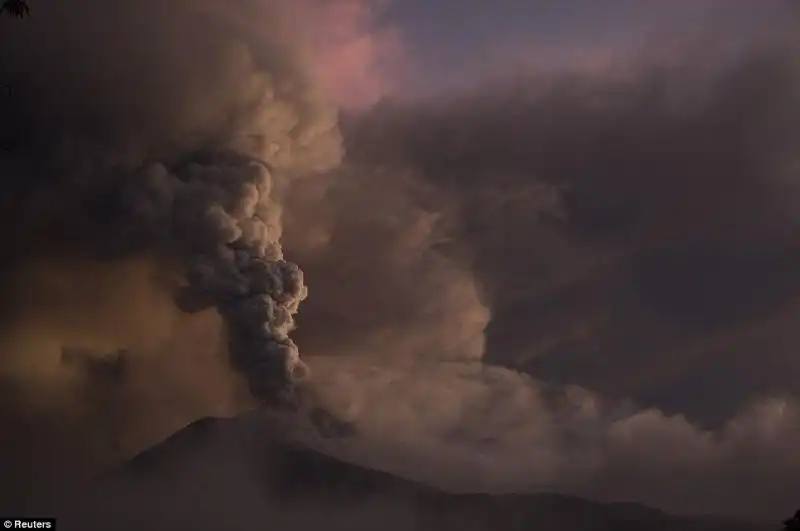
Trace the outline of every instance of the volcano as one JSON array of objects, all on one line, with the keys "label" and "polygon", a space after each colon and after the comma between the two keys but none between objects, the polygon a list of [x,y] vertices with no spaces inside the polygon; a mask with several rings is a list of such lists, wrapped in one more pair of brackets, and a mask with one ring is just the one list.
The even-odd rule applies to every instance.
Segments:
[{"label": "volcano", "polygon": [[603,504],[560,494],[454,494],[384,472],[342,461],[303,445],[265,436],[263,424],[242,418],[232,419],[205,418],[197,421],[98,478],[87,488],[71,494],[66,509],[59,511],[59,528],[86,531],[114,529],[118,531],[245,530],[255,529],[301,531],[313,529],[411,531],[472,530],[647,531],[767,531],[770,526],[711,517],[682,517],[634,503]]}]

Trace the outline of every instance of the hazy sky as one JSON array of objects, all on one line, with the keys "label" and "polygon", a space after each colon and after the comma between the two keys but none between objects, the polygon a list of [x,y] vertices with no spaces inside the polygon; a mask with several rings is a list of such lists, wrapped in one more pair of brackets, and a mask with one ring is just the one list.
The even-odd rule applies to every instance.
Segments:
[{"label": "hazy sky", "polygon": [[398,60],[397,39],[401,43],[404,66],[410,65],[415,75],[413,81],[404,78],[398,91],[441,89],[474,82],[476,78],[493,73],[504,73],[527,61],[557,65],[569,61],[590,61],[636,50],[642,45],[643,39],[666,34],[674,38],[712,22],[746,21],[750,29],[756,20],[767,20],[783,0],[603,0],[537,0],[525,2],[517,0],[464,0],[459,2],[422,0],[388,0],[384,2],[356,2],[373,13],[378,31],[390,29],[395,33],[393,57]]},{"label": "hazy sky", "polygon": [[769,32],[778,17],[785,20],[784,0],[609,0],[602,2],[579,0],[522,2],[513,0],[447,2],[419,0],[343,0],[336,2],[313,0],[275,0],[290,5],[310,39],[315,67],[337,103],[350,107],[366,107],[385,94],[413,96],[473,85],[490,76],[505,75],[523,69],[558,68],[570,65],[602,66],[618,58],[642,53],[643,48],[660,53],[665,46],[707,33],[711,27],[724,29],[730,37],[751,35],[753,31]]}]

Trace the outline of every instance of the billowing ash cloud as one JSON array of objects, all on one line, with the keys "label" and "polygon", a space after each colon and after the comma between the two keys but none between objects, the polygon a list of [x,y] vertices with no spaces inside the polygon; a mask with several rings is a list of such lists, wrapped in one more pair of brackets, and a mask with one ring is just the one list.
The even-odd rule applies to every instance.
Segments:
[{"label": "billowing ash cloud", "polygon": [[[295,313],[306,292],[300,268],[284,260],[279,240],[281,231],[278,173],[296,174],[323,169],[339,161],[339,149],[334,112],[323,100],[302,68],[303,45],[289,46],[276,5],[247,3],[230,18],[212,2],[183,2],[167,8],[156,2],[124,7],[89,1],[69,6],[46,6],[28,23],[4,29],[2,74],[10,89],[4,135],[10,144],[2,163],[16,193],[7,218],[31,220],[31,226],[9,226],[15,237],[58,241],[67,248],[80,246],[114,261],[147,251],[177,262],[188,282],[177,298],[187,312],[214,306],[225,322],[232,365],[246,375],[251,392],[261,403],[288,403],[299,363],[297,348],[289,337]],[[245,24],[235,19],[247,13],[253,17]],[[86,29],[76,33],[80,19],[86,20]]]},{"label": "billowing ash cloud", "polygon": [[[329,407],[357,423],[363,438],[327,450],[457,490],[563,490],[609,501],[632,500],[684,512],[714,512],[763,517],[789,512],[797,501],[791,487],[798,479],[797,343],[797,170],[797,44],[783,39],[731,44],[726,33],[673,51],[651,62],[636,60],[607,70],[535,76],[487,86],[471,95],[415,106],[385,104],[345,128],[349,170],[292,188],[287,205],[286,247],[316,281],[299,317],[297,340]],[[345,281],[361,278],[360,290]]]},{"label": "billowing ash cloud", "polygon": [[335,116],[302,66],[313,54],[272,2],[149,1],[118,5],[80,0],[41,8],[25,23],[4,21],[0,39],[0,77],[12,87],[2,126],[4,193],[0,199],[3,304],[0,367],[3,444],[31,440],[0,462],[5,480],[62,476],[129,454],[194,417],[241,409],[240,381],[225,370],[231,360],[260,400],[279,400],[288,389],[298,345],[312,371],[311,387],[325,406],[358,425],[360,436],[328,448],[374,465],[454,487],[488,490],[559,490],[612,500],[633,499],[675,510],[787,514],[798,479],[797,343],[797,177],[798,85],[795,44],[672,54],[665,68],[623,64],[618,70],[547,76],[487,86],[476,94],[415,107],[381,106],[344,127],[345,161]]},{"label": "billowing ash cloud", "polygon": [[229,352],[233,366],[246,375],[251,392],[262,402],[285,405],[291,397],[295,369],[299,362],[297,348],[288,335],[294,324],[293,317],[305,295],[302,273],[297,266],[284,260],[278,237],[276,207],[269,198],[273,184],[269,167],[234,153],[195,157],[188,163],[172,172],[160,165],[147,168],[144,175],[134,177],[137,186],[146,182],[144,190],[123,190],[124,201],[133,201],[136,229],[148,229],[147,242],[160,240],[185,260],[187,286],[178,294],[182,309],[191,312],[214,306],[225,321],[229,337]]}]

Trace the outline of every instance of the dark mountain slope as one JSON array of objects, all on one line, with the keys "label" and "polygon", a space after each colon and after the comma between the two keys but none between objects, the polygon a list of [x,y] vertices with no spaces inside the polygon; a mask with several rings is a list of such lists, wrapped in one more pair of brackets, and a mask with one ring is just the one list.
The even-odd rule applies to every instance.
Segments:
[{"label": "dark mountain slope", "polygon": [[680,518],[636,504],[601,504],[573,497],[553,494],[519,495],[451,494],[386,473],[350,464],[307,448],[273,441],[256,423],[240,420],[204,419],[194,423],[101,478],[88,491],[73,495],[61,521],[60,529],[91,530],[210,530],[229,531],[253,529],[299,531],[315,529],[359,531],[443,531],[447,530],[476,531],[490,530],[619,531],[759,531],[765,527],[710,518]]}]

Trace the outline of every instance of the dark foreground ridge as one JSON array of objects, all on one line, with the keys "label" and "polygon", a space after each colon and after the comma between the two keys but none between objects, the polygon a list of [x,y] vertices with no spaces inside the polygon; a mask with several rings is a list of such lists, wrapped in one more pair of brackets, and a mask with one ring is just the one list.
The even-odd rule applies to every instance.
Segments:
[{"label": "dark foreground ridge", "polygon": [[668,515],[659,510],[631,503],[601,504],[573,497],[551,494],[521,495],[451,494],[383,472],[354,465],[309,449],[286,443],[266,442],[261,431],[239,420],[204,419],[194,423],[101,478],[90,490],[74,497],[64,511],[58,529],[140,531],[218,530],[223,531],[253,530],[309,531],[313,530],[370,531],[496,531],[507,530],[576,531],[724,531],[766,531],[776,527],[734,522],[713,518],[687,518]]}]

